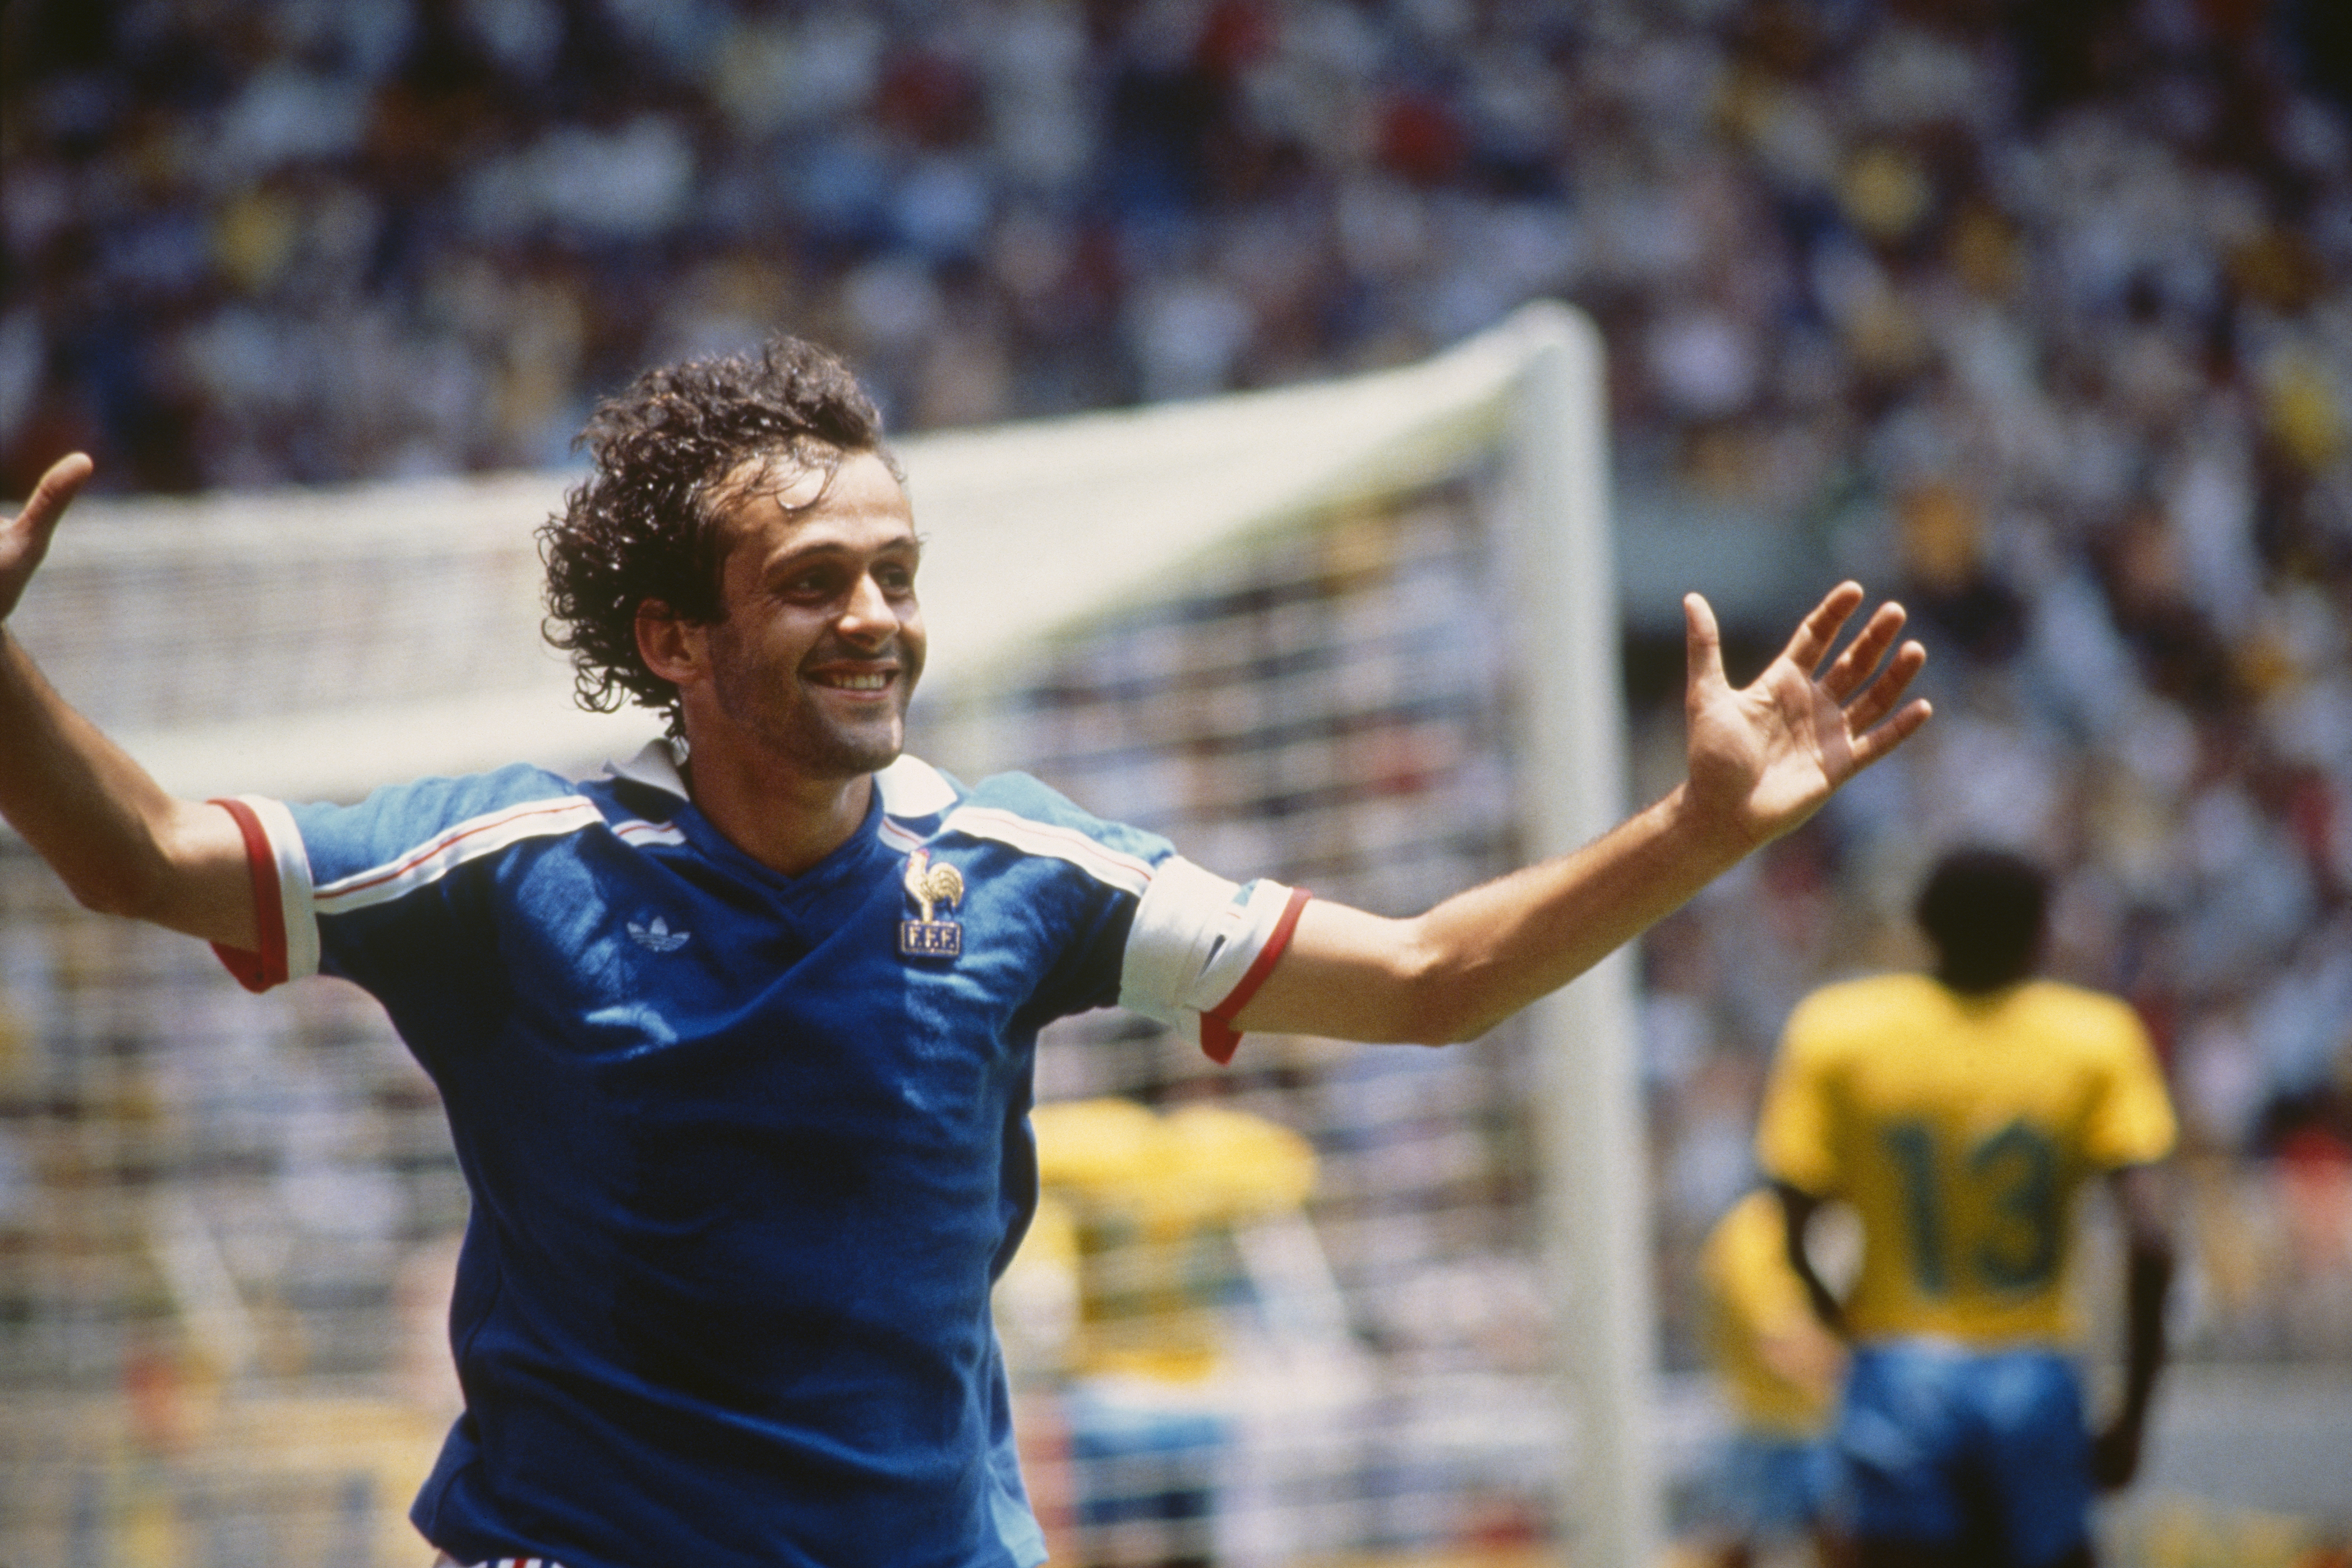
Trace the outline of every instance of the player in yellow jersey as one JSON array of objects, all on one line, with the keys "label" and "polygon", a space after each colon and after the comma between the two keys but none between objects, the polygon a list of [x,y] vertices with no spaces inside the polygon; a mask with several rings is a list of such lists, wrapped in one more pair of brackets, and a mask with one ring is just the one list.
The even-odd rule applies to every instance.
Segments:
[{"label": "player in yellow jersey", "polygon": [[1700,1262],[1706,1349],[1734,1420],[1723,1459],[1717,1522],[1726,1534],[1712,1556],[1720,1568],[1740,1568],[1811,1537],[1820,1562],[1835,1560],[1824,1529],[1834,1485],[1832,1457],[1825,1443],[1844,1356],[1843,1348],[1812,1314],[1803,1285],[1786,1261],[1782,1212],[1771,1193],[1758,1188],[1732,1206],[1708,1234]]},{"label": "player in yellow jersey", "polygon": [[[1808,997],[1790,1018],[1763,1110],[1758,1153],[1783,1199],[1788,1251],[1819,1313],[1853,1344],[1836,1443],[1851,1489],[1860,1563],[1913,1568],[2085,1568],[2093,1560],[2088,1506],[2095,1489],[2126,1484],[2137,1468],[2144,1423],[2163,1353],[2163,1301],[2171,1273],[2171,1244],[2153,1163],[2171,1151],[2176,1124],[2144,1027],[2123,1002],[2035,977],[2043,935],[2046,880],[2032,864],[2000,851],[1968,849],[1946,857],[1930,875],[1915,911],[1938,958],[1934,975],[1896,974],[1829,986]],[[2078,1194],[2085,1181],[2107,1173],[2126,1221],[2129,1327],[2125,1396],[2116,1419],[2095,1439],[2086,1433],[2067,1300]],[[1861,1276],[1845,1301],[1834,1300],[1805,1258],[1804,1230],[1820,1203],[1836,1197],[1853,1205],[1864,1233]]]}]

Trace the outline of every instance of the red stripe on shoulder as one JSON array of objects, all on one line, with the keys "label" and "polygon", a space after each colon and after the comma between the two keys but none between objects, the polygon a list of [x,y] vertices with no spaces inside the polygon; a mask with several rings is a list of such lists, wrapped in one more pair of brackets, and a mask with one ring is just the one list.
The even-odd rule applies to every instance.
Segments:
[{"label": "red stripe on shoulder", "polygon": [[288,980],[288,954],[282,900],[275,852],[258,817],[250,805],[240,800],[222,798],[210,802],[226,809],[238,826],[245,845],[252,889],[254,916],[259,945],[258,951],[249,951],[213,942],[213,952],[244,988],[257,994]]},{"label": "red stripe on shoulder", "polygon": [[1264,946],[1231,993],[1215,1007],[1202,1015],[1202,1043],[1204,1053],[1222,1066],[1230,1063],[1242,1036],[1232,1022],[1260,988],[1288,945],[1301,912],[1313,895],[1304,889],[1292,889],[1284,910]]}]

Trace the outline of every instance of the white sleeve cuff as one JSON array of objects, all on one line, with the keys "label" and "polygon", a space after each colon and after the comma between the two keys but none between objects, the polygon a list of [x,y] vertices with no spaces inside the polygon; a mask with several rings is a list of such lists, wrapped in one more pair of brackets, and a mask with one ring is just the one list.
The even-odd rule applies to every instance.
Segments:
[{"label": "white sleeve cuff", "polygon": [[1119,1005],[1174,1028],[1205,1048],[1211,1043],[1202,1031],[1202,1015],[1214,1011],[1231,996],[1277,932],[1293,894],[1287,886],[1262,879],[1243,887],[1176,856],[1157,866],[1136,911],[1124,955]]},{"label": "white sleeve cuff", "polygon": [[317,974],[320,962],[320,945],[311,873],[305,846],[290,811],[279,801],[256,795],[241,795],[236,798],[252,811],[267,840],[270,864],[266,868],[256,866],[256,874],[274,876],[278,890],[277,918],[282,923],[285,980],[296,980]]}]

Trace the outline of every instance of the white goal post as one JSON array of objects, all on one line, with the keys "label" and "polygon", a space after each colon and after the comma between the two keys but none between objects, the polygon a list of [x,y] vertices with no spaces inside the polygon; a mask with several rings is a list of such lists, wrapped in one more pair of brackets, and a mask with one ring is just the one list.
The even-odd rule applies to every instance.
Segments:
[{"label": "white goal post", "polygon": [[[932,653],[923,702],[950,705],[1012,679],[1041,648],[1165,594],[1209,563],[1367,502],[1434,485],[1477,467],[1495,477],[1513,622],[1514,806],[1518,847],[1547,855],[1583,844],[1624,815],[1626,770],[1601,347],[1591,324],[1566,308],[1539,304],[1428,362],[1335,382],[1026,425],[915,437],[896,444],[927,546],[922,594]],[[13,627],[59,686],[177,793],[350,799],[375,783],[530,761],[578,774],[632,752],[656,726],[642,710],[591,716],[571,704],[569,665],[541,644],[535,526],[560,505],[567,474],[531,473],[274,494],[86,500],[68,521]],[[1538,1206],[1568,1450],[1558,1472],[1576,1562],[1595,1568],[1645,1568],[1659,1558],[1663,1514],[1654,1447],[1655,1327],[1630,955],[1622,952],[1533,1012]]]}]

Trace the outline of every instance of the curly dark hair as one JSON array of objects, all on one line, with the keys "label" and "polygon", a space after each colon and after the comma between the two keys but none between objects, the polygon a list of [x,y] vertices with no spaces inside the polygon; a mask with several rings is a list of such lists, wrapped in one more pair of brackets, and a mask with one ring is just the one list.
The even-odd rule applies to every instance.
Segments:
[{"label": "curly dark hair", "polygon": [[676,687],[646,667],[637,647],[634,623],[644,600],[660,600],[683,619],[711,625],[724,617],[719,579],[725,551],[723,516],[742,493],[740,469],[754,459],[833,468],[845,455],[875,451],[899,470],[882,444],[879,413],[845,363],[828,351],[800,339],[779,336],[755,354],[726,355],[647,371],[620,395],[598,404],[579,439],[593,461],[591,477],[567,493],[565,509],[536,531],[547,579],[546,639],[572,656],[576,701],[592,711],[614,711],[628,700],[665,712],[673,735],[680,724]]}]

